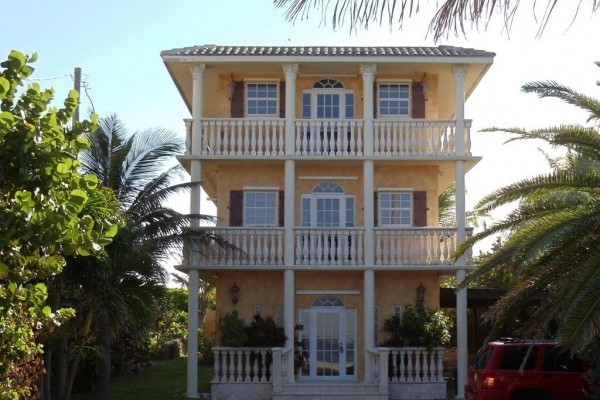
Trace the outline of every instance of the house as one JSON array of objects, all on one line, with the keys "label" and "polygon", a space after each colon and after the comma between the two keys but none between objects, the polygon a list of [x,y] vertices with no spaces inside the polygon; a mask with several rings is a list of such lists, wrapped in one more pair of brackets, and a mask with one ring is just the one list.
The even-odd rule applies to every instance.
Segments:
[{"label": "house", "polygon": [[[197,397],[197,312],[197,277],[214,281],[217,292],[218,316],[235,309],[249,322],[256,313],[272,317],[283,326],[288,340],[282,348],[216,348],[212,399],[306,399],[310,398],[383,399],[434,398],[446,397],[441,358],[443,349],[381,347],[383,320],[416,301],[417,289],[427,307],[439,306],[439,276],[455,275],[460,282],[471,267],[470,254],[455,261],[451,255],[472,231],[465,227],[465,173],[480,160],[471,153],[470,121],[464,118],[464,103],[492,64],[494,53],[459,47],[271,47],[205,45],[162,51],[163,61],[193,118],[187,120],[187,153],[179,158],[217,207],[219,222],[215,231],[239,249],[200,255],[188,250],[180,268],[190,276],[188,363],[188,397]],[[457,370],[459,398],[462,394],[467,366],[466,295],[464,290],[457,294],[458,342]],[[457,226],[449,228],[438,225],[438,197],[452,182],[456,184]],[[300,339],[305,362],[295,366],[294,343]],[[191,212],[200,211],[200,190],[191,192]]]}]

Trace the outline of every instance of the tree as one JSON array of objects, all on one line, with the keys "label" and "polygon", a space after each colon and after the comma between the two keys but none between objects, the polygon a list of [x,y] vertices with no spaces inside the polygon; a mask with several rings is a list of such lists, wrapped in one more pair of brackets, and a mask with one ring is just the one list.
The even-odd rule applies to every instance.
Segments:
[{"label": "tree", "polygon": [[101,120],[97,131],[86,136],[92,145],[80,155],[83,173],[98,175],[101,187],[110,188],[115,192],[125,217],[125,225],[107,248],[108,256],[105,263],[90,282],[86,294],[89,313],[97,326],[98,339],[103,349],[103,359],[98,368],[97,399],[107,399],[111,365],[111,337],[117,337],[118,333],[148,332],[152,327],[159,308],[158,301],[163,294],[166,276],[161,264],[167,261],[172,252],[185,243],[202,252],[211,251],[217,246],[224,245],[224,241],[205,229],[189,229],[192,220],[213,222],[213,218],[202,215],[184,215],[164,206],[164,202],[172,195],[188,190],[192,184],[182,184],[171,186],[172,180],[183,173],[182,167],[175,163],[175,156],[182,153],[184,144],[174,133],[163,129],[154,129],[128,134],[122,122],[114,115]]},{"label": "tree", "polygon": [[65,265],[65,256],[101,255],[103,246],[110,242],[109,236],[116,234],[116,224],[111,218],[97,219],[84,211],[97,187],[97,177],[81,175],[76,155],[88,146],[88,142],[80,136],[95,129],[95,115],[88,121],[69,123],[78,102],[77,91],[70,92],[62,108],[49,107],[55,94],[52,89],[42,90],[37,83],[31,83],[22,91],[23,81],[35,71],[31,65],[38,57],[34,54],[29,57],[17,51],[11,51],[7,60],[0,64],[0,191],[0,333],[0,399],[35,398],[37,393],[37,380],[43,369],[41,358],[42,346],[36,341],[42,327],[63,321],[73,313],[66,310],[56,310],[46,305],[47,291],[44,280],[59,273]]},{"label": "tree", "polygon": [[[367,29],[370,24],[382,24],[386,23],[391,27],[395,24],[402,28],[404,20],[419,12],[421,1],[417,0],[272,0],[276,7],[287,7],[285,18],[290,21],[307,18],[313,7],[320,11],[322,23],[330,19],[334,29],[342,26],[348,23],[351,30],[361,27]],[[521,4],[520,0],[443,0],[430,22],[429,28],[436,42],[452,32],[456,35],[466,32],[465,24],[472,24],[477,30],[481,24],[486,28],[494,16],[498,15],[503,18],[503,30],[510,31],[514,19]],[[547,0],[533,3],[533,15],[538,27],[537,37],[542,35],[552,15],[556,10],[559,0]],[[583,1],[574,1],[569,6],[574,19],[580,10]],[[600,7],[600,0],[588,0],[591,13],[596,12]],[[564,0],[559,4],[568,4],[570,0]]]},{"label": "tree", "polygon": [[568,163],[557,166],[548,173],[524,180],[499,189],[481,200],[477,207],[487,212],[507,204],[518,202],[516,209],[471,239],[461,249],[461,253],[484,237],[506,233],[507,237],[463,284],[467,285],[495,268],[507,268],[517,275],[517,282],[506,295],[491,308],[487,318],[499,324],[509,321],[537,296],[546,298],[522,327],[524,335],[553,336],[577,353],[584,350],[600,332],[600,233],[599,229],[600,213],[600,101],[554,82],[532,82],[523,86],[523,92],[538,94],[542,98],[557,98],[588,112],[588,125],[564,125],[529,131],[518,128],[490,130],[516,134],[515,140],[537,139],[566,151]]}]

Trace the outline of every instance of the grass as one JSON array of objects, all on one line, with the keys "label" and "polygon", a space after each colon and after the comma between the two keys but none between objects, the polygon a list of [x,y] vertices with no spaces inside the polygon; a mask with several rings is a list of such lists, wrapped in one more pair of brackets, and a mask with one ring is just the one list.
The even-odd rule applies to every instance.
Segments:
[{"label": "grass", "polygon": [[[140,374],[117,379],[111,383],[110,390],[112,400],[150,400],[181,399],[186,398],[185,394],[186,390],[186,378],[187,374],[186,369],[187,358],[179,358],[172,360],[155,362],[154,365],[140,373]],[[210,392],[210,381],[212,377],[212,370],[211,366],[199,365],[199,392]],[[93,394],[81,394],[83,395],[74,396],[74,400],[91,400],[94,398]]]}]

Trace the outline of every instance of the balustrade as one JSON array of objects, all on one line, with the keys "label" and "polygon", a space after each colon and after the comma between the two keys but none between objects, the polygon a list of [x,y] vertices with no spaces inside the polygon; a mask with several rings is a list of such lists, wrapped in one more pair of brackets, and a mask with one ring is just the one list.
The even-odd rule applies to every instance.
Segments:
[{"label": "balustrade", "polygon": [[364,134],[364,121],[352,119],[350,120],[296,120],[296,133],[295,154],[306,156],[359,156],[363,155]]},{"label": "balustrade", "polygon": [[221,347],[213,347],[214,361],[214,373],[212,383],[272,383],[273,374],[272,367],[272,350],[268,348]]},{"label": "balustrade", "polygon": [[381,364],[381,359],[385,356],[387,363],[388,378],[390,382],[407,382],[411,383],[430,382],[443,382],[443,357],[444,349],[439,347],[428,350],[422,347],[404,347],[400,348],[379,348],[380,355],[379,359]]},{"label": "balustrade", "polygon": [[364,250],[364,229],[349,228],[331,229],[322,229],[299,228],[295,230],[295,265],[360,265],[364,264],[363,258]]}]

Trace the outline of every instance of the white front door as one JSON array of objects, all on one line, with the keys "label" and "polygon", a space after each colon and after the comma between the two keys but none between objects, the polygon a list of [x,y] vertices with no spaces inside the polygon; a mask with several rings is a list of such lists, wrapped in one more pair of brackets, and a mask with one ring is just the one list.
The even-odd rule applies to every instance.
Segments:
[{"label": "white front door", "polygon": [[300,323],[304,327],[301,340],[303,347],[303,354],[307,362],[303,367],[301,378],[318,380],[355,379],[355,357],[356,353],[355,342],[355,310],[348,310],[342,307],[320,307],[300,311]]}]

